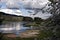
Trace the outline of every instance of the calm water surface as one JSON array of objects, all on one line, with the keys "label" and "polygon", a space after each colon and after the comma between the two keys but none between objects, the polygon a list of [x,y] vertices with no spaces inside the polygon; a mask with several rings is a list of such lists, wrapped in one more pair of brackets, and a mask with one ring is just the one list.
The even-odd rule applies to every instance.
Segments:
[{"label": "calm water surface", "polygon": [[0,32],[5,33],[11,33],[20,34],[18,33],[23,32],[27,30],[28,29],[30,28],[28,27],[24,27],[23,24],[25,22],[7,22],[9,23],[4,23],[1,25],[0,26]]}]

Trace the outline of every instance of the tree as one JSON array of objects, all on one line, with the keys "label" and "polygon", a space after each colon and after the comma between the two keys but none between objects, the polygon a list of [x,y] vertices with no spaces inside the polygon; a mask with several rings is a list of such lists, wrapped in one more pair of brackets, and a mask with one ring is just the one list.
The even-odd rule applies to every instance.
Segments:
[{"label": "tree", "polygon": [[[42,28],[44,30],[40,30],[41,31],[40,33],[39,36],[41,40],[60,40],[60,32],[59,31],[60,31],[60,0],[49,0],[51,3],[48,5],[52,7],[46,10],[50,10],[48,12],[50,12],[53,15],[48,19],[48,21],[45,22],[46,25],[43,24],[45,27]],[[47,26],[48,25],[48,26]]]},{"label": "tree", "polygon": [[[51,40],[55,39],[55,40],[59,40],[60,39],[60,32],[59,32],[60,30],[59,29],[60,29],[59,25],[60,26],[60,0],[49,0],[51,3],[50,5],[53,8],[49,10],[49,11],[53,16],[51,17],[51,20],[50,20],[51,22],[48,25],[50,25],[50,27],[48,27],[48,31],[49,29],[52,30],[53,33],[55,34],[50,38]],[[50,24],[52,24],[51,26]],[[52,27],[50,28],[50,27]],[[57,30],[58,30],[58,31]]]},{"label": "tree", "polygon": [[2,16],[3,12],[0,12],[0,25],[1,25],[4,19]]}]

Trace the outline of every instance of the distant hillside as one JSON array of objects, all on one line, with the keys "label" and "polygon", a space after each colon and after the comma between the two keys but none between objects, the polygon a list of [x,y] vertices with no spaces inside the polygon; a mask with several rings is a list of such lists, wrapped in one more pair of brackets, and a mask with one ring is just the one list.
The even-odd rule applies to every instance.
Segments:
[{"label": "distant hillside", "polygon": [[26,17],[14,15],[7,14],[3,12],[0,12],[0,20],[5,21],[20,21],[31,22],[36,21],[34,22],[39,22],[43,20],[44,19],[38,18],[40,17],[35,17],[34,20],[30,17]]},{"label": "distant hillside", "polygon": [[12,15],[1,12],[0,13],[0,20],[3,19],[5,21],[22,21],[23,17],[21,16]]}]

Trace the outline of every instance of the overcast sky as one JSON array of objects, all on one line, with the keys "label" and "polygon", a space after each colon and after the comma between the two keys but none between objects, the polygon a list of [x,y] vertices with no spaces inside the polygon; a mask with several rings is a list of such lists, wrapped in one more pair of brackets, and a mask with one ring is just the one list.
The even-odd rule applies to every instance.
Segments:
[{"label": "overcast sky", "polygon": [[[32,0],[1,0],[0,5],[2,5],[2,7],[0,7],[4,9],[4,8],[18,8],[18,10],[22,11],[22,14],[27,16],[27,15],[30,16],[31,13],[28,13],[28,11],[31,11],[32,13],[34,13],[33,9],[32,11],[31,10],[26,10],[26,9],[24,9],[26,6],[27,8],[40,8],[40,9],[43,8],[47,4],[48,0],[33,0],[33,1]],[[41,10],[38,14],[34,16],[35,17],[35,16],[38,16],[44,19],[48,18],[48,16],[50,16],[50,14],[42,14]],[[47,12],[44,12],[47,13]],[[33,17],[33,16],[32,16]]]},{"label": "overcast sky", "polygon": [[1,2],[6,2],[6,6],[9,7],[13,8],[12,7],[20,8],[21,4],[20,6],[21,3],[24,7],[29,7],[38,8],[45,7],[42,5],[44,5],[49,1],[47,0],[32,0],[34,1],[30,0],[23,0],[25,1],[21,0],[1,0]]}]

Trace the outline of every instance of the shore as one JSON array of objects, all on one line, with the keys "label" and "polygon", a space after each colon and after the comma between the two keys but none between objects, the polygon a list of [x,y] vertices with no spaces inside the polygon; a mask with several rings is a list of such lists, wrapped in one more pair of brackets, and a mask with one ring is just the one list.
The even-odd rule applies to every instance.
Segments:
[{"label": "shore", "polygon": [[[39,30],[27,30],[27,31],[20,33],[19,36],[21,38],[32,38],[30,37],[34,38],[32,37],[37,37],[38,33],[39,35]],[[14,34],[5,34],[4,36],[11,38],[15,38],[17,36]]]}]

